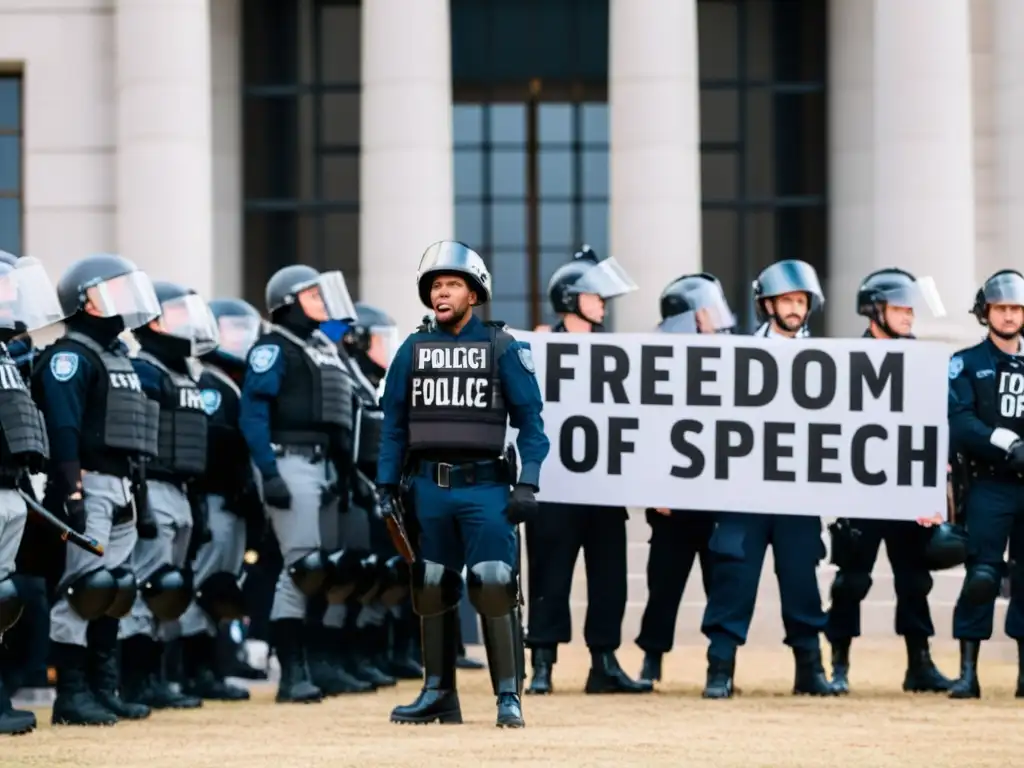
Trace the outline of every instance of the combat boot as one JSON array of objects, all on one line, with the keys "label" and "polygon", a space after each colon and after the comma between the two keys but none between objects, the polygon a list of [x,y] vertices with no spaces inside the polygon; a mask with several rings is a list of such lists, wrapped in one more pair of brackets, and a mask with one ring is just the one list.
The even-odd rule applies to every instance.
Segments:
[{"label": "combat boot", "polygon": [[531,682],[525,693],[532,695],[545,695],[553,692],[553,684],[552,680],[553,666],[557,659],[557,648],[538,647],[533,649],[531,653],[532,667]]},{"label": "combat boot", "polygon": [[838,691],[832,687],[824,671],[820,647],[812,648],[793,648],[795,663],[795,674],[793,690],[793,695],[833,696],[838,695]]},{"label": "combat boot", "polygon": [[948,691],[954,682],[946,677],[937,669],[931,656],[927,638],[918,638],[906,637],[905,641],[907,650],[908,664],[903,684],[904,692],[925,693],[935,693]]},{"label": "combat boot", "polygon": [[151,710],[146,704],[125,702],[120,695],[120,671],[117,653],[117,637],[119,622],[117,618],[103,617],[89,623],[87,631],[87,681],[97,701],[120,719],[129,720],[140,720],[149,717]]},{"label": "combat boot", "polygon": [[387,673],[376,664],[374,653],[375,642],[379,642],[379,634],[376,627],[364,627],[345,632],[345,638],[349,641],[351,648],[349,671],[358,679],[365,681],[375,688],[390,687],[397,685],[397,679]]},{"label": "combat boot", "polygon": [[194,709],[202,706],[202,700],[196,697],[184,695],[174,690],[166,680],[163,667],[165,644],[145,635],[135,635],[122,641],[122,661],[131,660],[132,675],[127,677],[122,693],[122,698],[132,703],[146,705],[155,710],[174,709]]},{"label": "combat boot", "polygon": [[456,687],[457,645],[456,631],[459,619],[457,611],[449,610],[439,616],[422,617],[422,643],[425,672],[424,686],[413,704],[395,707],[390,714],[391,722],[403,724],[426,724],[436,722],[444,724],[459,724],[463,722],[460,703]]},{"label": "combat boot", "polygon": [[956,699],[973,699],[980,698],[981,694],[980,684],[977,673],[977,666],[980,649],[980,640],[960,640],[960,675],[952,684],[949,689],[949,698]]},{"label": "combat boot", "polygon": [[323,700],[323,693],[312,681],[302,640],[304,628],[302,619],[286,619],[272,622],[270,626],[272,642],[281,668],[281,674],[276,699],[277,703],[317,703]]},{"label": "combat boot", "polygon": [[19,735],[29,733],[37,727],[37,719],[33,712],[14,709],[8,691],[0,679],[0,735]]},{"label": "combat boot", "polygon": [[585,694],[645,693],[653,692],[653,683],[648,680],[634,681],[623,671],[613,651],[598,651],[591,649],[592,662],[585,687]]},{"label": "combat boot", "polygon": [[663,655],[660,653],[645,652],[645,654],[639,678],[641,681],[645,681],[653,683],[661,680],[662,674],[662,661]]},{"label": "combat boot", "polygon": [[228,701],[249,701],[250,695],[248,690],[228,683],[217,674],[216,667],[217,639],[201,631],[198,635],[182,637],[182,648],[184,675],[182,683],[182,693],[205,700]]},{"label": "combat boot", "polygon": [[496,726],[500,728],[525,728],[520,695],[525,670],[520,666],[523,659],[523,640],[518,612],[513,612],[502,616],[481,616],[488,666],[493,691],[497,699],[497,713]]},{"label": "combat boot", "polygon": [[727,699],[732,697],[734,693],[735,654],[725,658],[712,656],[709,650],[707,658],[708,663],[706,679],[706,683],[701,696],[706,699]]},{"label": "combat boot", "polygon": [[53,725],[115,725],[118,721],[118,717],[99,702],[88,684],[87,673],[87,651],[85,647],[60,643],[55,643],[50,646],[57,672],[56,697],[52,710],[51,721]]},{"label": "combat boot", "polygon": [[833,641],[831,645],[831,654],[832,676],[831,684],[837,695],[844,695],[849,693],[849,672],[850,662],[849,658],[851,643],[850,638]]},{"label": "combat boot", "polygon": [[374,685],[353,675],[349,668],[351,664],[348,658],[343,630],[315,624],[305,626],[306,636],[310,638],[308,664],[313,684],[322,691],[323,695],[329,697],[346,694],[375,692]]}]

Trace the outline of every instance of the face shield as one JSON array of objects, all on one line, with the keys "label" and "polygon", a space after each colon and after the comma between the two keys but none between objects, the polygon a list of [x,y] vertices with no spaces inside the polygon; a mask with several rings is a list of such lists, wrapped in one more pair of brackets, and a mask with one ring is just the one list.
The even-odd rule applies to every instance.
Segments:
[{"label": "face shield", "polygon": [[247,360],[248,353],[260,334],[262,322],[259,317],[248,315],[223,315],[217,319],[218,344],[217,348],[221,353],[242,363]]},{"label": "face shield", "polygon": [[755,284],[755,289],[759,290],[759,298],[771,298],[794,292],[806,292],[810,297],[810,312],[819,311],[824,303],[824,295],[816,271],[806,262],[795,260],[786,260],[775,263],[763,270]]},{"label": "face shield", "polygon": [[85,294],[93,313],[100,317],[109,318],[120,316],[128,329],[138,328],[161,315],[161,307],[149,276],[140,271],[135,271],[102,281],[87,288]]},{"label": "face shield", "polygon": [[708,334],[728,331],[735,327],[735,319],[718,283],[708,283],[686,292],[685,297],[692,309],[665,319],[658,327],[659,331],[667,333],[682,333],[686,334],[701,333]]},{"label": "face shield", "polygon": [[462,243],[454,241],[441,241],[428,247],[421,257],[417,271],[418,276],[428,271],[449,267],[459,270],[467,270],[484,263],[482,258],[473,250]]},{"label": "face shield", "polygon": [[399,336],[397,327],[392,325],[374,325],[369,328],[370,339],[367,354],[371,361],[386,370],[397,353],[399,346]]},{"label": "face shield", "polygon": [[322,302],[325,315],[327,320],[338,320],[351,321],[356,318],[356,311],[344,277],[340,271],[334,270],[321,273],[316,282],[300,291],[300,294],[310,291],[316,291],[317,298]]},{"label": "face shield", "polygon": [[983,288],[984,303],[989,305],[996,304],[1024,306],[1024,277],[1014,273],[1005,273],[994,276],[987,281]]},{"label": "face shield", "polygon": [[218,324],[207,304],[200,296],[194,294],[171,299],[164,302],[159,320],[160,330],[164,334],[190,342],[191,346],[190,356],[199,356],[214,350],[218,344]]},{"label": "face shield", "polygon": [[15,312],[15,319],[24,326],[28,333],[60,322],[64,317],[55,288],[41,262],[37,258],[25,257],[18,260],[13,273],[17,287],[17,308]]},{"label": "face shield", "polygon": [[614,258],[608,258],[595,264],[582,274],[571,286],[572,291],[579,294],[591,294],[596,295],[605,300],[611,299],[637,290],[638,286],[634,283],[625,270]]},{"label": "face shield", "polygon": [[924,315],[936,319],[944,317],[946,313],[944,306],[934,281],[932,277],[921,277],[909,283],[883,290],[877,292],[878,301],[892,307],[907,308],[913,310],[916,316]]}]

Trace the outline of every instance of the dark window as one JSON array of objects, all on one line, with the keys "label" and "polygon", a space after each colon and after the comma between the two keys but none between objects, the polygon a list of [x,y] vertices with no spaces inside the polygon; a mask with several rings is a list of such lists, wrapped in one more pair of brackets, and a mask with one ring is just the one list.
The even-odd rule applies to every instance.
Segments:
[{"label": "dark window", "polygon": [[0,249],[20,256],[24,251],[22,224],[23,173],[22,168],[22,81],[20,76],[0,74]]}]

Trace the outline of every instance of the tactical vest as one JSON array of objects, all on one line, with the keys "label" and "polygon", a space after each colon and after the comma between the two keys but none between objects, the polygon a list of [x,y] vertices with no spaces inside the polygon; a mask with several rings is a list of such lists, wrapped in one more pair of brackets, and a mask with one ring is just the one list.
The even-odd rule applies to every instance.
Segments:
[{"label": "tactical vest", "polygon": [[353,402],[353,383],[333,343],[317,330],[306,343],[285,328],[275,326],[258,344],[271,342],[279,345],[286,366],[279,393],[271,405],[271,440],[282,445],[316,442],[318,438],[328,439],[332,448],[345,452],[351,450],[354,423]]},{"label": "tactical vest", "polygon": [[375,465],[379,457],[379,451],[382,434],[383,410],[365,407],[361,410],[360,421],[359,453],[357,460],[359,464]]},{"label": "tactical vest", "polygon": [[84,415],[80,450],[83,469],[91,469],[90,462],[94,458],[112,451],[136,456],[154,452],[152,408],[129,358],[119,351],[104,348],[89,336],[71,330],[50,348],[59,349],[69,342],[85,350],[102,377],[96,390],[90,393]]},{"label": "tactical vest", "polygon": [[0,344],[0,433],[3,439],[0,445],[0,469],[12,469],[25,467],[38,471],[43,470],[43,464],[50,454],[45,422],[28,389],[15,362],[4,345]]},{"label": "tactical vest", "polygon": [[159,423],[157,457],[151,464],[150,477],[165,475],[184,479],[202,474],[206,468],[207,456],[208,418],[204,409],[202,395],[196,383],[188,376],[172,370],[154,356],[142,350],[137,357],[154,366],[162,373],[161,392],[159,403]]},{"label": "tactical vest", "polygon": [[513,340],[509,334],[491,328],[491,341],[453,341],[425,339],[413,343],[413,369],[408,396],[408,434],[410,451],[466,450],[500,454],[505,444],[507,413],[500,382],[498,361]]},{"label": "tactical vest", "polygon": [[240,397],[240,390],[231,378],[214,366],[204,365],[199,383],[208,415],[207,467],[200,484],[202,491],[228,496],[241,492],[250,460],[248,447],[238,425]]}]

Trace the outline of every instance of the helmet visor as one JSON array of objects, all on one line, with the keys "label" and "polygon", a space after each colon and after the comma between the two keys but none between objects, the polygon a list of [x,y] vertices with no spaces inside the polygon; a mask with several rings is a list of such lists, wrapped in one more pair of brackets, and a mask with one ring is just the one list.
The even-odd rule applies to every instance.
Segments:
[{"label": "helmet visor", "polygon": [[163,303],[159,322],[162,333],[191,342],[193,356],[199,356],[214,350],[218,344],[218,324],[204,299],[196,295],[188,295],[168,300]]},{"label": "helmet visor", "polygon": [[619,264],[615,258],[608,258],[595,264],[582,274],[571,286],[572,291],[579,294],[592,294],[607,300],[635,291],[638,287],[629,276],[625,269]]},{"label": "helmet visor", "polygon": [[221,353],[242,363],[246,361],[249,351],[256,341],[261,331],[262,321],[258,317],[246,315],[223,315],[217,319],[218,334],[219,338],[217,348]]},{"label": "helmet visor", "polygon": [[321,273],[316,283],[310,288],[316,288],[323,303],[326,314],[328,320],[336,320],[353,321],[356,316],[356,311],[342,272],[335,270]]},{"label": "helmet visor", "polygon": [[370,337],[367,355],[372,361],[382,368],[387,368],[397,353],[399,346],[399,340],[398,327],[391,325],[374,325],[369,328]]},{"label": "helmet visor", "polygon": [[719,284],[710,282],[685,293],[693,309],[667,318],[658,327],[659,331],[667,333],[716,333],[732,329],[735,325],[735,318],[723,294]]},{"label": "helmet visor", "polygon": [[755,285],[763,298],[771,298],[794,292],[805,292],[811,296],[811,311],[818,311],[824,303],[824,294],[816,272],[813,267],[805,262],[797,260],[784,260],[771,265],[761,272]]},{"label": "helmet visor", "polygon": [[986,304],[1000,304],[1024,306],[1024,277],[1014,273],[1005,273],[991,277],[985,284],[983,290],[984,299]]},{"label": "helmet visor", "polygon": [[421,257],[417,272],[421,274],[429,270],[450,267],[462,270],[466,269],[475,264],[482,264],[483,260],[476,252],[460,242],[450,241],[441,241],[428,247]]},{"label": "helmet visor", "polygon": [[921,277],[912,282],[878,292],[879,301],[889,306],[913,309],[916,315],[925,315],[937,319],[945,316],[946,312],[934,280],[930,277]]},{"label": "helmet visor", "polygon": [[87,288],[85,294],[94,311],[98,316],[107,318],[120,316],[128,329],[138,328],[161,315],[161,307],[154,290],[152,282],[147,274],[141,271],[134,271],[99,282]]}]

